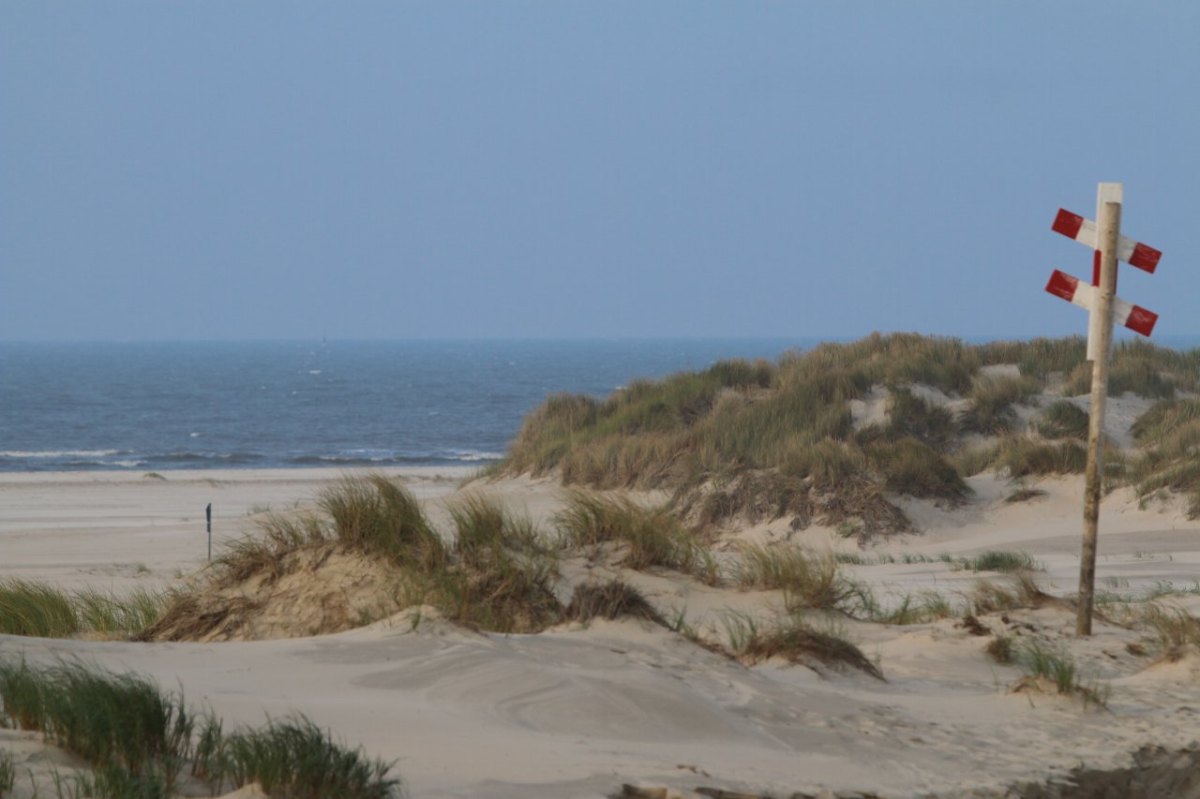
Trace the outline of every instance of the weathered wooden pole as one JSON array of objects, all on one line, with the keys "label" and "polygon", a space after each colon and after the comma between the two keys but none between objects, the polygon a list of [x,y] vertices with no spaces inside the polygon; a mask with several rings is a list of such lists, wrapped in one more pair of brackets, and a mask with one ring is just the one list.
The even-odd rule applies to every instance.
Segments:
[{"label": "weathered wooden pole", "polygon": [[206,507],[206,527],[208,535],[208,561],[211,561],[212,543],[212,504],[208,503]]},{"label": "weathered wooden pole", "polygon": [[1081,550],[1077,622],[1077,636],[1091,636],[1094,602],[1095,567],[1097,551],[1099,511],[1102,497],[1104,429],[1109,367],[1113,328],[1113,302],[1115,297],[1121,212],[1122,183],[1101,183],[1099,187],[1097,209],[1097,240],[1099,271],[1089,333],[1089,355],[1093,362],[1085,485],[1084,526]]}]

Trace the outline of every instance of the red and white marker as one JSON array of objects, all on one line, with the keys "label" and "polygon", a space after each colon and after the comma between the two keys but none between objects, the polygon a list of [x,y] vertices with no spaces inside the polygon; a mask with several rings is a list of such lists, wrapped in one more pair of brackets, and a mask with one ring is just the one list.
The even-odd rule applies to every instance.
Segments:
[{"label": "red and white marker", "polygon": [[[1093,249],[1097,249],[1097,228],[1096,223],[1077,214],[1060,208],[1052,226],[1052,230],[1080,242]],[[1124,236],[1119,236],[1117,254],[1118,259],[1150,273],[1154,273],[1162,256],[1161,251],[1147,245]]]},{"label": "red and white marker", "polygon": [[[1093,311],[1097,289],[1091,285],[1059,270],[1055,270],[1045,288],[1047,292],[1066,300],[1089,311]],[[1114,297],[1112,309],[1114,322],[1144,336],[1150,336],[1158,318],[1158,314],[1142,307],[1130,303],[1118,297]]]}]

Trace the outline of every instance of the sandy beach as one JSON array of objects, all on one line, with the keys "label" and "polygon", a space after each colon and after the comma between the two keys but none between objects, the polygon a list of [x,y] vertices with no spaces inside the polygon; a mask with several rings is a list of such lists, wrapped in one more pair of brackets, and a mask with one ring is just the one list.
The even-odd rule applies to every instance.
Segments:
[{"label": "sandy beach", "polygon": [[[1073,698],[1009,690],[1022,673],[985,657],[983,642],[956,618],[902,626],[841,619],[837,623],[883,671],[885,682],[860,673],[823,673],[780,661],[747,667],[663,628],[632,620],[565,624],[536,635],[480,634],[410,611],[335,636],[212,643],[140,643],[0,637],[0,652],[39,661],[77,656],[113,669],[142,672],[212,708],[234,726],[300,711],[367,753],[394,761],[413,798],[609,797],[629,783],[698,797],[697,788],[777,794],[862,791],[892,797],[998,790],[1016,781],[1045,779],[1082,764],[1098,769],[1124,766],[1143,744],[1183,747],[1195,740],[1198,660],[1193,654],[1170,663],[1137,653],[1144,634],[1101,620],[1092,639],[1073,638],[1074,612],[1054,603],[980,619],[987,626],[1028,631],[1069,648],[1083,670],[1109,692],[1107,708],[1086,707]],[[0,475],[0,576],[116,591],[169,585],[205,565],[204,504],[215,505],[216,547],[251,530],[254,513],[305,506],[341,472],[285,471],[172,472],[158,477],[109,472]],[[1006,480],[983,475],[970,479],[978,497],[954,512],[910,499],[905,509],[923,530],[864,550],[848,571],[887,598],[929,590],[960,597],[982,576],[937,560],[987,549],[1026,550],[1039,561],[1038,583],[1051,594],[1071,594],[1076,578],[1081,479],[1049,479],[1038,484],[1047,494],[1027,503],[1005,503]],[[1200,555],[1200,528],[1170,502],[1141,510],[1130,495],[1118,490],[1105,502],[1098,586],[1132,596],[1171,583],[1192,589]],[[666,572],[624,572],[658,608],[679,610],[695,628],[714,628],[727,607],[750,612],[779,604],[778,592],[715,588]],[[518,478],[466,487],[495,496],[544,525],[561,505],[562,490],[554,481]],[[717,547],[731,548],[736,540],[785,540],[819,549],[855,552],[855,544],[818,525],[796,534],[780,521],[740,531]],[[437,518],[467,472],[422,468],[395,472]],[[0,738],[15,754],[21,774],[71,762],[62,754],[47,755],[31,734],[5,730]],[[563,561],[563,591],[606,570],[578,557]],[[1186,605],[1200,598],[1184,592],[1169,600]],[[32,795],[23,775],[14,796]]]}]

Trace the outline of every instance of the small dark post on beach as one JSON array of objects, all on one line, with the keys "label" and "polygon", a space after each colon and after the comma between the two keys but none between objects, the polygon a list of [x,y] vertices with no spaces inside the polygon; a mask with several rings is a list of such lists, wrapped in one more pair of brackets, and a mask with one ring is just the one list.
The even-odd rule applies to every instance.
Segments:
[{"label": "small dark post on beach", "polygon": [[206,524],[208,536],[208,560],[211,561],[212,537],[212,504],[208,502],[206,509]]}]

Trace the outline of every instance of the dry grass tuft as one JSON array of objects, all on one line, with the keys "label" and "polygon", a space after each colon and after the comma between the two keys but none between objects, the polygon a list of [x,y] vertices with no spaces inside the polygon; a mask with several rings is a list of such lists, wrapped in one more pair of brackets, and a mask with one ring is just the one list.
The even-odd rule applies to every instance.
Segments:
[{"label": "dry grass tuft", "polygon": [[1010,575],[1007,587],[990,580],[979,580],[971,593],[967,598],[970,613],[977,616],[989,613],[1024,608],[1038,608],[1050,603],[1056,603],[1061,601],[1044,592],[1029,573],[1021,571]]},{"label": "dry grass tuft", "polygon": [[649,602],[640,591],[621,580],[611,580],[603,583],[587,583],[577,586],[573,593],[571,601],[566,609],[565,618],[572,621],[587,622],[596,618],[614,620],[623,617],[639,618],[667,627],[665,619]]},{"label": "dry grass tuft", "polygon": [[1200,621],[1180,608],[1168,608],[1152,603],[1144,611],[1143,620],[1155,633],[1162,658],[1170,662],[1180,660],[1186,652],[1200,647]]},{"label": "dry grass tuft", "polygon": [[864,672],[880,680],[884,679],[882,671],[864,655],[860,649],[835,630],[821,631],[814,628],[796,614],[790,614],[764,623],[747,614],[728,611],[722,618],[728,641],[729,651],[741,662],[751,665],[773,658],[780,658],[821,671],[825,668],[840,670],[848,668]]},{"label": "dry grass tuft", "polygon": [[818,554],[798,547],[747,545],[741,548],[740,559],[735,572],[735,580],[744,588],[783,590],[786,606],[792,609],[838,610],[849,613],[862,609],[864,605],[865,589],[845,576],[832,554]]},{"label": "dry grass tuft", "polygon": [[158,619],[169,599],[169,595],[138,589],[122,597],[89,589],[67,592],[46,584],[22,580],[0,580],[0,634],[55,638],[64,638],[87,634],[121,638],[138,635]]},{"label": "dry grass tuft", "polygon": [[456,535],[452,546],[445,545],[405,488],[375,476],[341,483],[322,495],[318,512],[291,517],[269,516],[260,522],[261,538],[245,538],[221,555],[207,583],[177,596],[160,621],[141,636],[149,640],[216,640],[329,633],[361,626],[413,605],[432,604],[450,621],[469,627],[500,632],[533,632],[560,621],[563,611],[552,590],[557,574],[557,558],[527,519],[513,516],[492,500],[471,496],[450,507]]},{"label": "dry grass tuft", "polygon": [[621,565],[638,570],[653,567],[666,568],[699,575],[710,582],[716,581],[715,563],[698,541],[698,534],[685,526],[677,513],[667,506],[645,507],[625,497],[609,497],[575,489],[569,494],[566,507],[556,518],[556,524],[564,539],[572,546],[591,547],[612,543],[622,546]]}]

